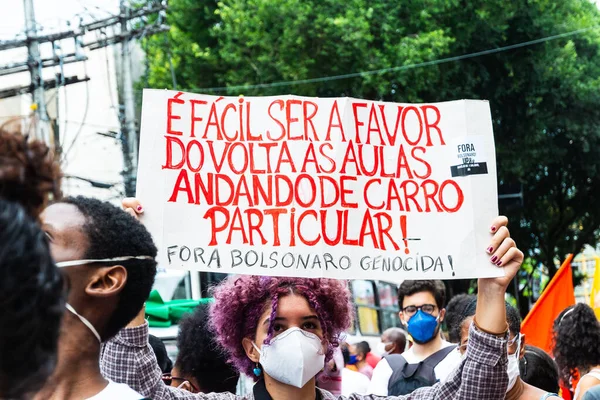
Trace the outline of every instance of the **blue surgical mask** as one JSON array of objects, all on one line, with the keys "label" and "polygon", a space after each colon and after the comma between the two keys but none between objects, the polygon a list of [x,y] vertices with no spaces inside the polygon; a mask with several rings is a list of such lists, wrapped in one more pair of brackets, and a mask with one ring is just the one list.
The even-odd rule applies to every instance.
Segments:
[{"label": "blue surgical mask", "polygon": [[355,355],[350,355],[348,364],[351,365],[355,365],[358,361],[357,356]]},{"label": "blue surgical mask", "polygon": [[408,332],[416,343],[421,344],[427,343],[433,339],[437,330],[439,317],[435,317],[426,313],[419,309],[416,314],[412,316],[408,322],[407,328]]}]

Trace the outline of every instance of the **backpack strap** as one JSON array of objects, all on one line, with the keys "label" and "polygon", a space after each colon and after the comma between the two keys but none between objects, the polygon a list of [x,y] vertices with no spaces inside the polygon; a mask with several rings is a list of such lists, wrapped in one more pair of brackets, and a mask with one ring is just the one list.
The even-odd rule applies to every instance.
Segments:
[{"label": "backpack strap", "polygon": [[434,368],[454,350],[456,349],[456,345],[452,345],[454,346],[449,346],[442,349],[431,355],[422,362]]},{"label": "backpack strap", "polygon": [[456,346],[449,346],[439,350],[422,361],[418,363],[405,365],[403,369],[403,376],[406,378],[412,378],[415,374],[420,369],[421,365],[427,366],[433,370],[442,360],[456,348]]},{"label": "backpack strap", "polygon": [[383,358],[387,361],[392,370],[392,374],[388,382],[388,394],[392,390],[393,386],[397,381],[403,377],[403,372],[405,368],[408,364],[406,359],[402,355],[396,354],[391,354],[393,355],[388,355]]},{"label": "backpack strap", "polygon": [[392,371],[402,370],[407,363],[407,361],[402,355],[398,354],[393,354],[389,355],[386,355],[384,358],[388,363]]}]

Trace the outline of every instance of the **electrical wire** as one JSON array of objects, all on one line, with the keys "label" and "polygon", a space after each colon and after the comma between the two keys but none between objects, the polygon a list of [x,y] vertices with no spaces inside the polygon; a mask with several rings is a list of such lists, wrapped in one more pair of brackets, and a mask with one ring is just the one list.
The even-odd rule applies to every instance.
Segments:
[{"label": "electrical wire", "polygon": [[[77,132],[68,148],[63,154],[63,162],[66,162],[68,156],[70,152],[73,148],[81,133],[86,122],[89,109],[90,92],[89,87],[89,81],[87,80],[85,81],[86,87],[86,99],[84,112],[82,120]],[[83,61],[84,72],[85,76],[88,77],[87,70],[87,60]],[[66,89],[65,91],[65,101],[66,99]]]},{"label": "electrical wire", "polygon": [[[114,97],[112,83],[110,70],[109,59],[108,46],[104,46],[105,60],[106,73],[106,77],[108,88],[111,107],[114,110],[117,120],[119,119],[119,111],[117,107],[115,107]],[[106,31],[102,28],[101,32],[96,34],[98,41],[100,36],[104,36],[105,41],[107,38]]]},{"label": "electrical wire", "polygon": [[406,65],[352,73],[290,81],[281,81],[262,84],[229,86],[202,88],[195,89],[191,92],[203,93],[246,90],[253,89],[279,87],[316,83],[382,74],[390,72],[396,72],[425,67],[463,60],[507,51],[568,37],[577,35],[600,27],[600,25],[596,25],[591,27],[585,28],[519,43],[486,50],[455,56]]}]

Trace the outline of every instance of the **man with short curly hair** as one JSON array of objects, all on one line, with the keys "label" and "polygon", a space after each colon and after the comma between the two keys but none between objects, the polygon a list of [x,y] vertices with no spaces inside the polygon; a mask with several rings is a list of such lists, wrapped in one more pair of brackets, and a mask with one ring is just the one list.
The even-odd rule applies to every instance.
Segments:
[{"label": "man with short curly hair", "polygon": [[156,248],[146,228],[135,219],[122,210],[108,203],[85,197],[66,198],[48,207],[41,216],[42,227],[49,239],[52,255],[68,284],[67,312],[63,319],[59,341],[58,365],[50,381],[37,395],[37,399],[49,399],[138,400],[143,397],[128,387],[108,380],[101,375],[99,363],[102,342],[112,337],[135,317],[150,293],[156,273]]}]

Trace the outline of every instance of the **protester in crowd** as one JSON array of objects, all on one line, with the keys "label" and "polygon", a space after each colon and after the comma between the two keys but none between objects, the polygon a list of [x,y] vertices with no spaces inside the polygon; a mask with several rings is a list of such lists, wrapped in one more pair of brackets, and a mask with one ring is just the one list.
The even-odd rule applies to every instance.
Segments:
[{"label": "protester in crowd", "polygon": [[[49,239],[51,253],[68,284],[69,290],[66,307],[69,312],[64,314],[59,341],[58,364],[52,377],[37,395],[36,399],[89,399],[98,400],[109,399],[138,400],[143,397],[128,387],[103,378],[98,361],[100,357],[101,343],[110,338],[127,325],[141,309],[151,290],[156,272],[156,248],[148,231],[137,221],[126,213],[108,203],[84,197],[76,197],[63,200],[48,207],[41,216],[42,227]],[[104,362],[119,362],[128,355],[103,353]],[[123,368],[122,375],[135,374],[135,370]],[[148,338],[146,334],[143,339],[147,344]]]},{"label": "protester in crowd", "polygon": [[393,327],[384,331],[381,337],[381,342],[378,346],[378,352],[383,356],[393,354],[402,354],[406,349],[407,340],[407,336],[406,332],[402,329],[397,327]]},{"label": "protester in crowd", "polygon": [[373,372],[373,367],[368,363],[366,359],[371,350],[369,344],[365,341],[363,341],[349,346],[350,358],[348,362],[349,368],[363,374],[370,380],[372,376]]},{"label": "protester in crowd", "polygon": [[[505,399],[510,400],[556,400],[560,399],[557,394],[548,392],[524,382],[520,377],[519,362],[524,353],[525,345],[525,336],[520,333],[521,319],[518,310],[507,303],[505,303],[507,321],[509,328],[508,355],[508,363],[506,366],[509,382],[506,393]],[[477,299],[473,299],[469,305],[465,308],[462,319],[457,326],[451,326],[451,330],[460,331],[460,345],[458,348],[461,355],[465,355],[470,344],[469,329],[476,312],[477,303]]]},{"label": "protester in crowd", "polygon": [[476,296],[467,294],[458,294],[451,298],[446,307],[445,321],[447,329],[449,342],[455,344],[460,343],[460,329],[450,329],[450,327],[455,327],[459,326],[462,320],[465,308],[469,305]]},{"label": "protester in crowd", "polygon": [[208,324],[208,306],[204,304],[199,304],[193,313],[189,314],[180,321],[177,340],[178,356],[171,374],[169,378],[171,386],[178,387],[187,380],[191,385],[193,393],[230,392],[235,393],[240,374],[231,364],[227,363],[226,355],[214,340],[214,333],[210,331]]},{"label": "protester in crowd", "polygon": [[9,132],[0,128],[0,198],[18,203],[23,206],[28,214],[36,219],[49,202],[59,200],[61,196],[60,183],[62,174],[56,157],[46,144],[38,140],[31,140],[27,137],[19,133]]},{"label": "protester in crowd", "polygon": [[556,364],[548,354],[538,347],[526,345],[524,354],[521,358],[519,364],[520,377],[526,383],[550,393],[558,393],[560,388],[559,385],[559,379],[558,368]]},{"label": "protester in crowd", "polygon": [[[387,356],[375,368],[368,393],[384,396],[389,394],[394,395],[407,394],[422,386],[430,386],[439,380],[443,381],[455,368],[460,362],[460,357],[457,352],[452,350],[455,346],[443,339],[440,332],[440,328],[445,316],[445,287],[442,281],[416,280],[418,281],[404,281],[399,288],[400,317],[406,327],[415,345],[401,355]],[[416,365],[427,359],[427,368],[432,367],[435,373],[427,379],[420,371],[409,376],[403,372],[405,368],[413,369],[409,365]]]},{"label": "protester in crowd", "polygon": [[52,259],[46,237],[36,222],[17,204],[0,199],[0,303],[2,307],[2,321],[0,325],[0,399],[24,399],[38,391],[53,371],[56,363],[57,343],[61,318],[64,310],[64,289],[63,280]]},{"label": "protester in crowd", "polygon": [[317,382],[316,384],[318,388],[325,390],[336,396],[340,396],[342,393],[342,374],[345,367],[345,361],[341,346],[334,349],[332,359],[327,362],[323,371],[317,375]]},{"label": "protester in crowd", "polygon": [[369,378],[364,374],[350,368],[351,354],[348,346],[343,346],[342,349],[344,367],[342,368],[341,377],[341,394],[344,396],[349,396],[354,393],[362,395],[366,394],[370,383]]},{"label": "protester in crowd", "polygon": [[[211,322],[220,343],[229,354],[232,362],[242,373],[254,376],[257,382],[253,388],[253,392],[244,399],[262,399],[335,400],[336,396],[315,387],[315,377],[338,345],[340,334],[349,327],[353,313],[350,293],[345,282],[328,279],[286,278],[262,276],[230,276],[215,288]],[[504,269],[504,276],[496,278],[478,279],[479,301],[475,319],[470,332],[470,347],[463,361],[449,379],[432,387],[422,388],[408,396],[388,398],[397,400],[442,399],[503,399],[507,383],[506,371],[508,334],[504,304],[505,290],[523,261],[523,255],[509,237],[506,218],[500,217],[493,222],[491,230],[494,234],[488,252],[496,265]],[[145,395],[156,399],[202,399],[211,400],[242,399],[232,394],[194,394],[161,384],[161,371],[155,362],[136,365],[135,360],[141,360],[148,356],[148,349],[140,348],[136,356],[121,361],[122,369],[139,371],[140,388],[144,382],[154,385]],[[128,199],[123,202],[129,213],[140,213],[144,210],[136,199]],[[132,347],[112,342],[113,351],[131,351]],[[147,324],[137,327],[136,335],[147,337]],[[352,400],[375,400],[374,396],[351,395]]]},{"label": "protester in crowd", "polygon": [[170,373],[173,368],[173,364],[171,360],[168,355],[165,345],[161,339],[153,335],[149,335],[149,343],[156,357],[159,366],[164,374]]},{"label": "protester in crowd", "polygon": [[553,326],[554,342],[553,353],[562,379],[565,384],[569,384],[576,370],[581,377],[574,394],[574,400],[581,400],[586,392],[591,388],[600,384],[600,325],[592,308],[585,304],[581,303],[563,310],[556,319]]}]

